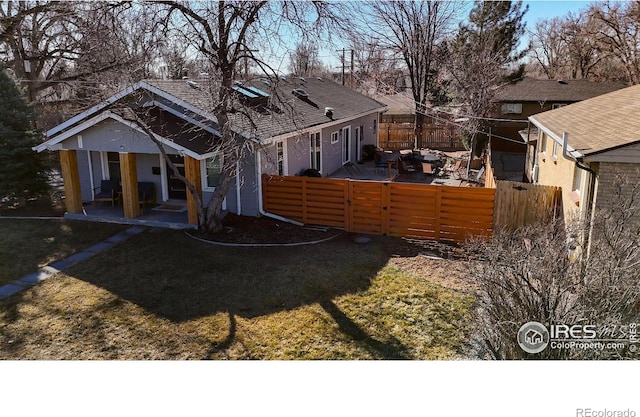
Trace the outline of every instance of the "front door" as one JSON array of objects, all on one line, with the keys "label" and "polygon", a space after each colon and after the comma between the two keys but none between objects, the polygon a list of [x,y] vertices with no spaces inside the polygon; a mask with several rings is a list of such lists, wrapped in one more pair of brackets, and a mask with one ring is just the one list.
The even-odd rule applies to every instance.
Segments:
[{"label": "front door", "polygon": [[[183,181],[182,181],[175,176],[173,171],[167,163],[168,183],[168,195],[169,199],[180,200],[186,200],[186,187]],[[184,176],[185,172],[184,157],[177,155],[169,155],[169,158],[176,167],[180,175]]]}]

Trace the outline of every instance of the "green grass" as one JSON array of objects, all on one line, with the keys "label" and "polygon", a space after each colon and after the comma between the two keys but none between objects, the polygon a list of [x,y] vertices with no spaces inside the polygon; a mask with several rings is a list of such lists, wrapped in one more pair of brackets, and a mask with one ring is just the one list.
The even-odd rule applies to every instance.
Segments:
[{"label": "green grass", "polygon": [[36,270],[50,262],[60,259],[82,250],[126,228],[120,225],[60,220],[0,219],[0,285],[10,282]]},{"label": "green grass", "polygon": [[196,242],[178,231],[150,230],[26,291],[0,302],[0,359],[392,359],[452,359],[461,353],[471,321],[470,312],[474,299],[429,282],[427,277],[407,274],[389,265],[389,259],[405,241],[377,236],[367,244],[356,244],[349,234],[319,245],[289,248],[225,248]]}]

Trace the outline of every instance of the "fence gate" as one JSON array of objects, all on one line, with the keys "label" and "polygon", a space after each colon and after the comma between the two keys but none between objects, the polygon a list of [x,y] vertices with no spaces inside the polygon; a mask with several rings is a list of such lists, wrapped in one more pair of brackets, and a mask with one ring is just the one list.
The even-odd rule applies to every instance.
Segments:
[{"label": "fence gate", "polygon": [[287,177],[263,175],[263,202],[266,211],[309,224],[339,227],[351,232],[461,242],[472,236],[490,236],[493,228],[494,200],[494,190],[482,188],[464,188],[435,185],[302,177]]},{"label": "fence gate", "polygon": [[350,231],[358,233],[375,234],[385,234],[384,226],[385,222],[385,213],[388,212],[388,203],[385,198],[386,195],[385,190],[387,184],[382,182],[349,181],[349,203],[348,212],[349,220],[348,222]]}]

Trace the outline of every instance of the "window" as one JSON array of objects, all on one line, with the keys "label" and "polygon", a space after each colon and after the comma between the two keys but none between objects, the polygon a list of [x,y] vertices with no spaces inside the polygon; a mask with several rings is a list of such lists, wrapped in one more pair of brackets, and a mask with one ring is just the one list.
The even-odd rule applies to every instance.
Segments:
[{"label": "window", "polygon": [[284,175],[284,142],[279,140],[276,144],[276,149],[277,155],[276,159],[277,165],[278,175]]},{"label": "window", "polygon": [[539,142],[539,147],[538,152],[542,154],[543,154],[543,159],[546,154],[547,138],[546,134],[545,133],[541,133],[541,136]]},{"label": "window", "polygon": [[522,103],[503,103],[502,106],[502,114],[521,114],[522,112]]},{"label": "window", "polygon": [[320,132],[310,134],[310,168],[321,171],[321,139]]},{"label": "window", "polygon": [[558,150],[559,146],[560,146],[558,142],[554,140],[553,143],[553,150],[552,152],[553,158],[557,159],[558,155]]},{"label": "window", "polygon": [[339,140],[339,132],[336,131],[331,133],[331,144],[334,144],[338,142]]},{"label": "window", "polygon": [[573,181],[573,185],[572,187],[574,191],[580,191],[580,190],[582,186],[583,170],[577,167],[575,167],[574,177]]},{"label": "window", "polygon": [[205,189],[212,189],[216,187],[219,183],[220,178],[222,173],[223,163],[223,153],[219,153],[209,158],[205,159],[204,163],[205,169]]},{"label": "window", "polygon": [[375,135],[377,128],[377,119],[374,119],[373,122],[373,132]]}]

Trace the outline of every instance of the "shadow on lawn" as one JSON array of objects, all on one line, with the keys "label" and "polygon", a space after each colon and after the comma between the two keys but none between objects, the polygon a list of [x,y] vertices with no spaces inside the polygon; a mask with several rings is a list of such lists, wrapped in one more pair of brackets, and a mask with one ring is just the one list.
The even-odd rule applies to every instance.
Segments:
[{"label": "shadow on lawn", "polygon": [[385,358],[404,358],[406,349],[398,340],[391,338],[388,344],[372,338],[336,306],[331,300],[338,296],[366,290],[377,273],[389,260],[384,238],[373,238],[366,244],[355,243],[352,236],[346,234],[328,242],[311,246],[276,248],[230,248],[203,244],[174,231],[148,231],[86,262],[79,264],[67,271],[69,275],[105,289],[121,298],[134,303],[159,316],[178,323],[221,313],[229,314],[229,334],[225,339],[210,348],[207,358],[230,347],[236,336],[236,317],[252,318],[317,303],[334,319],[343,333],[362,344],[371,352]]},{"label": "shadow on lawn", "polygon": [[326,300],[342,295],[367,289],[377,273],[389,260],[383,239],[372,238],[368,244],[354,243],[352,235],[345,234],[323,244],[297,247],[232,248],[209,245],[188,238],[181,232],[151,230],[67,271],[70,275],[103,288],[174,322],[180,322],[221,312],[233,312],[241,317],[251,318]]}]

